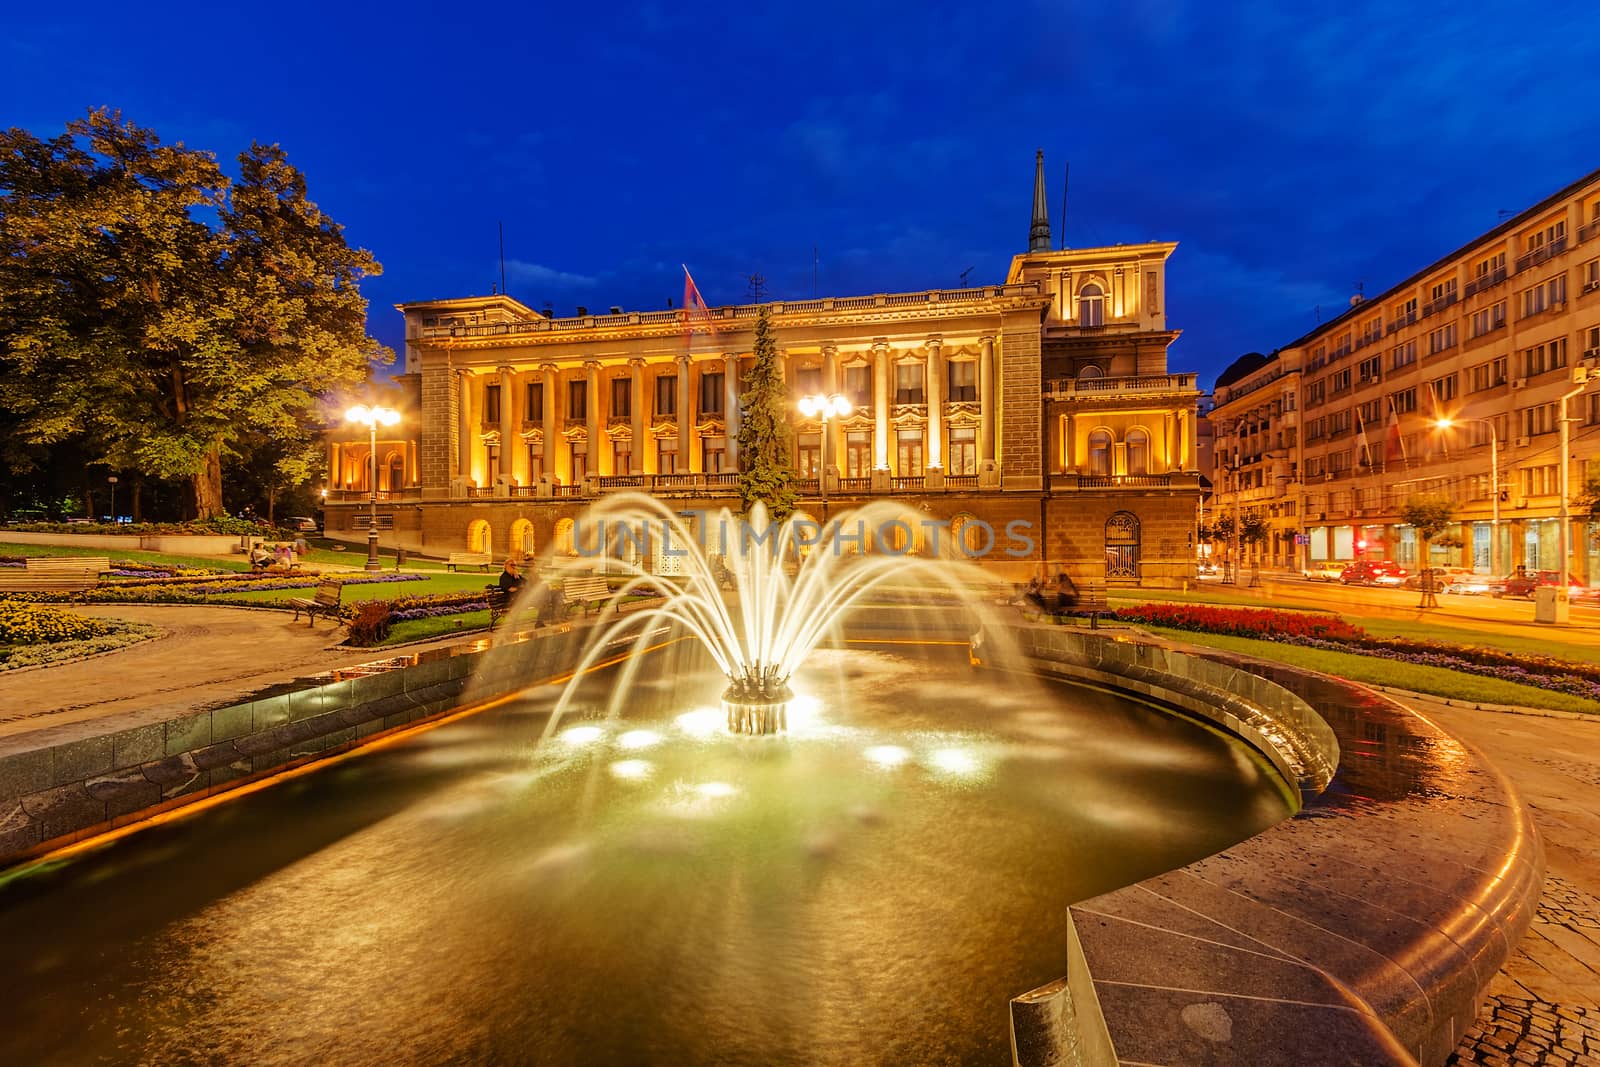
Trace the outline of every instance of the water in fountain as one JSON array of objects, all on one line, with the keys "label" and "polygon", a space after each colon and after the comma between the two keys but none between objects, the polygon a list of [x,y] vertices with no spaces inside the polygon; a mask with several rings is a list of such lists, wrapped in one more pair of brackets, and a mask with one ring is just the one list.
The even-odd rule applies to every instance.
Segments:
[{"label": "water in fountain", "polygon": [[[660,500],[640,494],[623,494],[592,507],[573,536],[579,559],[566,564],[625,576],[609,602],[617,605],[642,592],[655,598],[650,604],[599,627],[557,709],[552,731],[569,704],[579,677],[610,649],[616,636],[637,630],[637,651],[652,639],[652,623],[668,623],[685,631],[705,648],[729,682],[722,696],[730,732],[772,734],[785,728],[793,673],[858,604],[897,587],[925,595],[939,588],[970,602],[974,591],[990,585],[979,570],[954,559],[956,545],[931,543],[932,557],[909,557],[919,527],[929,523],[921,513],[895,502],[876,502],[821,524],[802,511],[776,523],[758,503],[747,521],[725,510],[697,513],[694,525]],[[647,562],[679,572],[671,577],[651,572]],[[624,700],[625,687],[619,687],[614,700]]]}]

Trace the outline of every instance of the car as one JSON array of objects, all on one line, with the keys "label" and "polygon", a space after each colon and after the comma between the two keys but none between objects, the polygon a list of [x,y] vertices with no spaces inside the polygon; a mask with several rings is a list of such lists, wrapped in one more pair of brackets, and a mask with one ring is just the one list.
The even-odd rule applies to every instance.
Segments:
[{"label": "car", "polygon": [[[1560,573],[1553,570],[1521,571],[1496,582],[1490,591],[1495,598],[1510,596],[1532,598],[1539,587],[1559,587],[1561,578]],[[1568,587],[1568,600],[1584,598],[1592,595],[1588,588],[1573,580],[1569,574]]]},{"label": "car", "polygon": [[1332,582],[1339,581],[1349,561],[1329,560],[1309,562],[1301,571],[1306,580],[1315,581]]},{"label": "car", "polygon": [[318,533],[318,525],[315,519],[308,516],[290,516],[285,521],[288,529],[301,533]]},{"label": "car", "polygon": [[1357,560],[1350,563],[1344,568],[1339,577],[1341,584],[1349,585],[1354,584],[1374,586],[1396,587],[1402,585],[1407,576],[1407,571],[1392,561]]},{"label": "car", "polygon": [[1460,594],[1489,592],[1493,587],[1490,578],[1461,567],[1431,567],[1408,575],[1403,584],[1406,589],[1422,590],[1425,576],[1431,577],[1433,591],[1438,593]]}]

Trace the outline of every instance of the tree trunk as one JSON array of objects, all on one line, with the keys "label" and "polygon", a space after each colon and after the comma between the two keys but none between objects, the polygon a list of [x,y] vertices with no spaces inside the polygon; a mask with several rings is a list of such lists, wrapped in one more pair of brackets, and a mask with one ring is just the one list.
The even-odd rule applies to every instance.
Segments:
[{"label": "tree trunk", "polygon": [[142,522],[142,508],[141,504],[142,486],[142,481],[134,481],[132,489],[132,501],[131,508],[132,520],[135,524]]},{"label": "tree trunk", "polygon": [[203,520],[217,517],[223,514],[220,445],[213,445],[205,454],[201,469],[191,476],[191,485],[194,501],[195,517]]}]

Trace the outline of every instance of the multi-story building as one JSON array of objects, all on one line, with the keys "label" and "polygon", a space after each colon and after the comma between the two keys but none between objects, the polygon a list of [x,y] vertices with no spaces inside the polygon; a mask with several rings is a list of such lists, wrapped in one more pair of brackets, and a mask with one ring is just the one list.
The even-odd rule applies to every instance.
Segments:
[{"label": "multi-story building", "polygon": [[[1216,425],[1220,499],[1264,518],[1272,534],[1261,555],[1286,566],[1310,560],[1387,557],[1412,566],[1419,564],[1416,532],[1400,519],[1408,498],[1442,494],[1454,501],[1462,547],[1435,548],[1433,562],[1477,569],[1558,568],[1563,416],[1570,434],[1568,503],[1580,499],[1590,472],[1600,473],[1600,389],[1583,372],[1600,360],[1600,177],[1600,170],[1543,200],[1371,300],[1353,298],[1350,309],[1217,388]],[[1571,522],[1569,569],[1589,582],[1600,582],[1600,554],[1595,527],[1585,518]],[[1299,554],[1287,559],[1286,542]]]},{"label": "multi-story building", "polygon": [[[1299,401],[1301,374],[1296,354],[1282,351],[1270,357],[1244,356],[1224,372],[1216,382],[1209,420],[1214,437],[1211,454],[1208,528],[1224,522],[1242,537],[1221,537],[1221,558],[1259,566],[1285,568],[1295,565],[1301,498],[1292,489],[1299,481]],[[1242,539],[1247,516],[1261,519],[1266,534],[1258,541]]]},{"label": "multi-story building", "polygon": [[[1167,372],[1165,265],[1176,245],[1156,242],[1089,249],[1051,250],[1041,159],[1037,161],[1030,250],[1015,257],[1004,283],[963,289],[783,301],[766,305],[793,395],[840,392],[854,404],[851,415],[822,424],[793,415],[803,507],[818,515],[822,476],[834,510],[884,497],[903,498],[929,516],[925,537],[980,519],[992,529],[1026,531],[1031,549],[1012,539],[988,549],[977,534],[966,548],[1010,576],[1065,568],[1081,579],[1173,584],[1192,574],[1196,498],[1195,374]],[[573,519],[603,494],[634,489],[669,498],[686,511],[736,505],[741,381],[750,365],[758,304],[549,318],[509,297],[496,296],[402,303],[406,338],[400,386],[407,420],[377,444],[381,536],[415,548],[495,552],[572,551]],[[364,536],[371,456],[364,435],[345,431],[331,443],[327,525],[332,535]]]}]

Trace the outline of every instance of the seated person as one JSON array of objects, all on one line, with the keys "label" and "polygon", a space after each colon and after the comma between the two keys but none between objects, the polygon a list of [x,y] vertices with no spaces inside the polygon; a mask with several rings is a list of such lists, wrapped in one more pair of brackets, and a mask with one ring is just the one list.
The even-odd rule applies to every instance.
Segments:
[{"label": "seated person", "polygon": [[497,584],[499,590],[509,598],[514,597],[521,589],[523,585],[523,579],[520,574],[517,561],[509,557],[505,562],[503,571],[499,577]]},{"label": "seated person", "polygon": [[1038,576],[1030,578],[1023,591],[1023,599],[1041,610],[1048,610],[1043,595],[1043,585]]},{"label": "seated person", "polygon": [[271,566],[274,560],[274,554],[261,543],[257,543],[249,550],[248,559],[253,570],[264,570]]},{"label": "seated person", "polygon": [[1065,612],[1075,607],[1078,601],[1078,592],[1069,575],[1063,571],[1058,574],[1056,586],[1056,599],[1055,610],[1059,612]]}]

